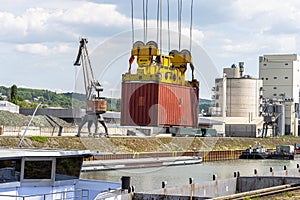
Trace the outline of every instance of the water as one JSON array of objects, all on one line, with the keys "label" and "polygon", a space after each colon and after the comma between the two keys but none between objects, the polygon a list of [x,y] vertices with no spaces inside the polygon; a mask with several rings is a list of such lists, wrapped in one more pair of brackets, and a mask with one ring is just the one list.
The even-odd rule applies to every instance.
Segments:
[{"label": "water", "polygon": [[133,169],[89,172],[82,173],[81,178],[91,179],[95,179],[120,182],[121,176],[131,176],[131,185],[135,186],[136,192],[149,191],[161,188],[162,181],[167,181],[168,187],[179,186],[188,184],[188,181],[190,177],[194,178],[195,183],[212,180],[213,174],[216,174],[218,179],[221,179],[233,177],[234,171],[239,171],[241,176],[254,175],[254,169],[256,169],[259,175],[270,175],[270,166],[274,169],[275,175],[278,171],[284,173],[283,169],[286,165],[288,170],[295,170],[298,163],[300,163],[300,160],[252,160],[243,159],[239,160],[219,161],[212,162],[208,162],[194,165],[176,166],[163,167],[155,168]]}]

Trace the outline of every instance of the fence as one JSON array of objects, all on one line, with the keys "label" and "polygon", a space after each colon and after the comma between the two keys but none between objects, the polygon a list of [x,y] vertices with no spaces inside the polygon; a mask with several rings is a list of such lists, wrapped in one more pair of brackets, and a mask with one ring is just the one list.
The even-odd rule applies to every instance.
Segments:
[{"label": "fence", "polygon": [[[37,136],[43,136],[47,137],[56,136],[59,134],[59,127],[40,127],[30,126],[27,131],[26,134],[26,135]],[[2,133],[0,130],[0,134],[4,136],[21,136],[24,132],[26,128],[26,126],[18,127],[20,126],[2,126]],[[74,135],[77,133],[77,128],[75,127],[67,127],[62,129],[62,134],[69,135],[71,134]]]}]

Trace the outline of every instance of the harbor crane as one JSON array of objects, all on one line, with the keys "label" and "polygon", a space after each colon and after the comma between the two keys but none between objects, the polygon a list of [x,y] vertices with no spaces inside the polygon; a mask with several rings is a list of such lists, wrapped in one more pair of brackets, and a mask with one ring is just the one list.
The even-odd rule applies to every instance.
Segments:
[{"label": "harbor crane", "polygon": [[88,122],[88,128],[89,136],[92,136],[91,129],[92,124],[94,124],[95,128],[94,136],[97,136],[98,132],[98,121],[104,127],[105,131],[105,136],[108,136],[108,130],[103,118],[102,114],[106,112],[107,104],[105,98],[101,97],[99,93],[103,91],[103,88],[99,82],[95,79],[93,71],[88,53],[87,44],[88,42],[86,38],[81,38],[80,43],[78,54],[75,62],[73,66],[80,66],[82,62],[85,90],[86,94],[86,113],[78,127],[78,131],[77,136],[80,137],[81,135],[81,130],[84,125]]}]

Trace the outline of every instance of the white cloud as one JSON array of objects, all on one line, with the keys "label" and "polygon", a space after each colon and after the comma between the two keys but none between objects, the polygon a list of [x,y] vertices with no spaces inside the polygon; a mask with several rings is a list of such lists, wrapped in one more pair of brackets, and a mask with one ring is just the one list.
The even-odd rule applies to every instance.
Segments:
[{"label": "white cloud", "polygon": [[68,44],[60,43],[62,44],[58,44],[58,45],[53,47],[52,49],[52,53],[54,54],[59,53],[59,54],[64,53],[68,53],[74,49],[72,48],[71,48],[69,44]]},{"label": "white cloud", "polygon": [[46,45],[40,44],[20,44],[16,45],[16,50],[20,52],[27,53],[35,54],[40,55],[47,55],[49,53],[49,49]]},{"label": "white cloud", "polygon": [[12,13],[4,12],[0,12],[0,28],[1,30],[0,35],[3,36],[21,36],[25,35],[25,31],[27,27],[27,26],[23,18],[14,16]]},{"label": "white cloud", "polygon": [[29,8],[23,15],[24,22],[25,20],[27,24],[27,31],[32,30],[38,31],[42,31],[46,30],[48,22],[47,22],[50,17],[51,17],[51,13],[48,11],[42,8]]},{"label": "white cloud", "polygon": [[62,12],[60,16],[57,16],[62,20],[67,22],[76,23],[97,23],[98,25],[111,26],[127,26],[131,23],[130,19],[116,10],[116,5],[108,4],[98,4],[90,2],[84,2],[80,7],[76,8],[72,8]]},{"label": "white cloud", "polygon": [[300,28],[299,22],[300,18],[300,1],[296,0],[263,0],[264,1],[258,0],[237,0],[232,3],[232,11],[236,17],[235,21],[240,23],[243,22],[247,22],[248,27],[258,29],[262,29],[267,26],[271,27],[278,24],[278,23],[283,25],[288,24],[292,24],[293,28]]},{"label": "white cloud", "polygon": [[27,53],[38,55],[43,55],[43,56],[60,54],[67,53],[68,53],[74,49],[72,48],[71,48],[69,44],[58,44],[52,47],[48,47],[46,44],[38,43],[31,43],[29,44],[17,44],[15,47],[15,48],[18,52]]}]

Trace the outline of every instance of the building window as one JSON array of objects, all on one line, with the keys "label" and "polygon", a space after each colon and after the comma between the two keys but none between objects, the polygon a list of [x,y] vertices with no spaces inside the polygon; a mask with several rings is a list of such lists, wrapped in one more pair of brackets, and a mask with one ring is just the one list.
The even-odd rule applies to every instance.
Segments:
[{"label": "building window", "polygon": [[216,103],[216,107],[219,107],[219,103]]},{"label": "building window", "polygon": [[261,79],[264,80],[263,76]]},{"label": "building window", "polygon": [[264,65],[265,66],[267,66],[266,62]]},{"label": "building window", "polygon": [[277,87],[273,87],[273,89],[277,89]]},{"label": "building window", "polygon": [[268,78],[265,79],[268,80]]},{"label": "building window", "polygon": [[288,77],[285,77],[285,79],[288,79]]},{"label": "building window", "polygon": [[286,67],[288,64],[289,63],[285,63]]},{"label": "building window", "polygon": [[219,95],[217,94],[215,98],[215,99],[219,99]]},{"label": "building window", "polygon": [[275,79],[277,79],[277,77],[272,77]]},{"label": "building window", "polygon": [[275,94],[274,92],[273,96],[277,96],[276,92]]}]

